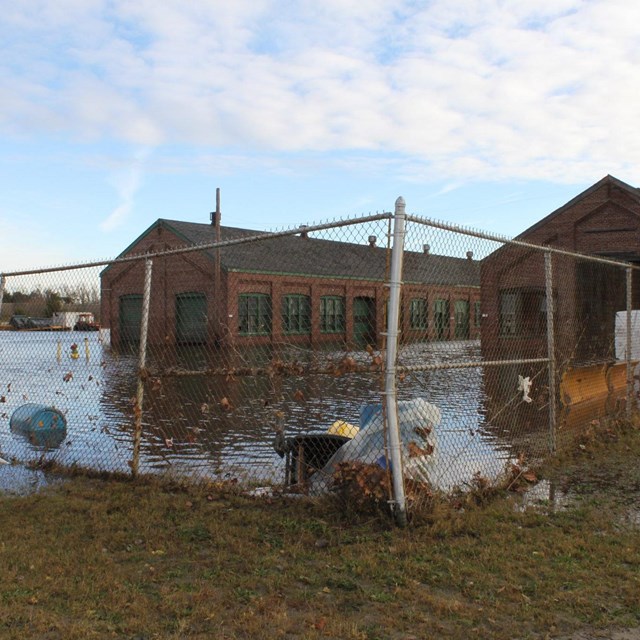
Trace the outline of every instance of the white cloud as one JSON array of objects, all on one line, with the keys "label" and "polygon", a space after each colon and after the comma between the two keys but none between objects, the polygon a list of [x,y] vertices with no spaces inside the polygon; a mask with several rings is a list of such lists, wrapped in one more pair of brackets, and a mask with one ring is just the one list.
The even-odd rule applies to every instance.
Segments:
[{"label": "white cloud", "polygon": [[120,199],[119,203],[111,212],[100,224],[101,229],[108,232],[113,230],[122,225],[132,212],[136,194],[141,185],[145,160],[146,160],[150,153],[150,148],[142,148],[135,153],[130,163],[112,175],[110,181],[115,188]]},{"label": "white cloud", "polygon": [[[393,0],[331,0],[326,2],[257,0],[224,1],[78,0],[26,0],[12,5],[4,17],[5,56],[0,61],[0,130],[7,135],[57,134],[82,140],[113,139],[137,145],[182,144],[238,150],[237,156],[285,151],[352,151],[397,153],[399,171],[413,165],[420,174],[454,180],[521,177],[573,181],[608,172],[632,172],[640,169],[640,144],[632,136],[640,103],[640,44],[636,31],[640,7],[622,0],[518,0],[436,0],[426,4]],[[121,189],[122,203],[103,224],[107,228],[126,215],[135,189]]]}]

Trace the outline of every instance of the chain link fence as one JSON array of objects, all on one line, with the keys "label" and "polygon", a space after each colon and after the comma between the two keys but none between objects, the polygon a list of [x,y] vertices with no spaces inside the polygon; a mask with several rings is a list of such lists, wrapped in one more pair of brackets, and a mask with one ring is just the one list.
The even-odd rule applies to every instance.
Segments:
[{"label": "chain link fence", "polygon": [[333,491],[348,501],[356,495],[392,504],[399,521],[435,493],[534,479],[533,469],[558,449],[574,442],[594,421],[609,415],[629,415],[636,403],[635,266],[611,259],[574,255],[557,246],[534,246],[405,214],[401,198],[394,212],[268,234],[222,226],[218,213],[209,225],[159,219],[115,261],[28,272],[5,272],[0,281],[0,441],[0,456],[21,463],[54,462],[60,466],[133,474],[157,474],[179,480],[232,483],[259,494],[275,491],[321,495]]}]

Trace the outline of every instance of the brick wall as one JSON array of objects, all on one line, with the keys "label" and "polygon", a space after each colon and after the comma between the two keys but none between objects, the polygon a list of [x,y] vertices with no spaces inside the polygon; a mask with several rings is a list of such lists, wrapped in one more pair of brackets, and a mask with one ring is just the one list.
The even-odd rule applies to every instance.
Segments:
[{"label": "brick wall", "polygon": [[[227,343],[277,344],[285,341],[314,344],[337,343],[351,347],[355,347],[354,314],[354,300],[360,297],[374,300],[375,314],[373,320],[377,336],[385,330],[387,288],[380,282],[341,278],[322,278],[223,271],[216,291],[214,260],[206,253],[193,253],[154,258],[148,339],[151,344],[174,344],[176,339],[176,295],[187,292],[204,294],[207,300],[209,323],[209,339]],[[434,338],[433,319],[433,302],[437,299],[449,300],[451,316],[448,320],[448,336],[454,336],[453,313],[455,300],[468,300],[470,310],[470,337],[477,337],[479,329],[474,322],[474,305],[479,299],[479,287],[442,287],[435,285],[410,285],[404,291],[402,299],[402,339],[407,340]],[[103,326],[111,329],[112,344],[118,345],[120,341],[119,313],[121,297],[125,295],[142,295],[144,284],[144,260],[114,265],[104,271],[101,278],[101,313]],[[238,330],[238,296],[244,293],[261,293],[271,296],[272,310],[272,334],[264,336],[241,336]],[[311,303],[311,330],[309,335],[285,335],[282,326],[281,308],[283,295],[299,294],[309,296]],[[320,325],[320,299],[324,296],[339,296],[345,299],[345,330],[344,334],[322,333]],[[166,229],[154,227],[130,249],[129,253],[141,254],[173,248],[181,245],[180,239]],[[410,330],[409,304],[413,297],[427,298],[430,316],[428,333]]]},{"label": "brick wall", "polygon": [[[572,251],[640,260],[640,199],[635,191],[620,185],[618,180],[607,177],[517,237],[533,244],[547,245]],[[624,308],[624,292],[620,290],[620,279],[624,278],[624,270],[611,270],[605,275],[598,276],[581,262],[574,259],[554,256],[553,263],[558,354],[561,360],[571,357],[596,358],[596,353],[604,354],[615,311]],[[540,252],[507,245],[487,257],[481,266],[481,290],[483,310],[482,343],[484,358],[527,357],[546,356],[546,335],[532,336],[504,336],[500,334],[500,293],[509,290],[545,290],[544,257]],[[596,336],[596,316],[601,317],[600,335]],[[636,301],[640,301],[640,284],[634,286]],[[592,318],[585,318],[592,308]],[[601,286],[602,282],[608,282],[610,286]]]}]

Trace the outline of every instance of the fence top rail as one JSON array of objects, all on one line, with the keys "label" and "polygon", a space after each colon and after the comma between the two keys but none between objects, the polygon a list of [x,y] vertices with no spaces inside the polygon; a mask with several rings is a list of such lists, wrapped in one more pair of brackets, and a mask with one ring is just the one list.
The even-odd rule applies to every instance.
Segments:
[{"label": "fence top rail", "polygon": [[0,277],[8,277],[23,276],[74,270],[95,267],[104,267],[112,265],[151,259],[158,257],[201,251],[254,242],[262,240],[296,235],[302,233],[307,233],[350,226],[392,218],[393,214],[389,212],[383,212],[369,215],[312,225],[301,225],[295,228],[272,232],[272,231],[257,232],[252,236],[217,242],[193,245],[162,251],[131,255],[113,259],[109,259],[36,269],[0,272]]},{"label": "fence top rail", "polygon": [[427,217],[407,214],[406,219],[407,221],[482,239],[554,254],[630,269],[639,270],[640,266],[627,262],[590,254],[585,254],[555,247],[536,244],[522,240],[514,239],[498,234],[480,231],[471,229],[458,225],[435,220]]},{"label": "fence top rail", "polygon": [[[43,268],[0,272],[0,276],[6,277],[25,276],[107,266],[150,259],[157,257],[189,253],[260,241],[266,238],[275,238],[350,226],[392,218],[394,214],[389,211],[365,216],[311,225],[302,225],[287,230],[257,232],[256,235],[224,241],[188,246],[156,252],[126,256],[116,258]],[[640,266],[620,260],[576,252],[550,246],[546,246],[507,237],[499,234],[476,230],[422,216],[407,214],[406,221],[482,239],[525,248],[629,269],[639,270]]]}]

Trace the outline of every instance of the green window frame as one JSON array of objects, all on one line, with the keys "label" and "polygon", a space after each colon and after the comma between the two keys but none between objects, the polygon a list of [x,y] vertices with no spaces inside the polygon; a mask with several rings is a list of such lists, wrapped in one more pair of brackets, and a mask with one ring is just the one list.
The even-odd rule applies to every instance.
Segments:
[{"label": "green window frame", "polygon": [[282,320],[283,332],[286,334],[309,334],[311,329],[311,306],[310,297],[302,294],[294,294],[292,295],[285,295],[282,299]]},{"label": "green window frame", "polygon": [[482,314],[481,313],[481,302],[479,301],[475,301],[474,306],[474,321],[475,327],[480,327],[481,325]]},{"label": "green window frame", "polygon": [[142,323],[142,316],[143,294],[125,294],[120,296],[119,301],[119,319],[120,339],[122,343],[138,344],[140,340],[141,327]]},{"label": "green window frame", "polygon": [[454,304],[455,338],[462,339],[468,339],[470,335],[470,306],[468,300],[456,300]]},{"label": "green window frame", "polygon": [[271,298],[268,294],[250,293],[245,294],[240,294],[238,298],[238,331],[240,335],[268,335],[271,333],[272,321],[272,311]]},{"label": "green window frame", "polygon": [[320,329],[321,333],[344,333],[345,329],[345,298],[338,296],[322,296],[320,299]]},{"label": "green window frame", "polygon": [[500,305],[499,326],[500,336],[540,336],[546,333],[547,318],[546,297],[544,289],[524,288],[522,289],[512,289],[500,291]]},{"label": "green window frame", "polygon": [[205,344],[207,340],[208,329],[207,298],[205,293],[196,291],[188,291],[176,294],[175,299],[175,328],[176,342],[179,344]]},{"label": "green window frame", "polygon": [[519,315],[519,297],[517,293],[510,291],[504,291],[500,293],[500,314],[499,318],[500,334],[504,336],[511,335],[516,335],[518,332],[518,326],[517,319]]},{"label": "green window frame", "polygon": [[434,320],[435,338],[437,340],[445,340],[449,338],[449,301],[445,299],[436,299],[434,302],[434,315],[433,322]]},{"label": "green window frame", "polygon": [[410,300],[409,310],[410,320],[410,328],[414,330],[426,330],[428,327],[428,302],[426,298],[415,298]]}]

